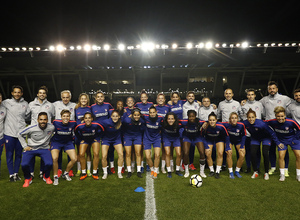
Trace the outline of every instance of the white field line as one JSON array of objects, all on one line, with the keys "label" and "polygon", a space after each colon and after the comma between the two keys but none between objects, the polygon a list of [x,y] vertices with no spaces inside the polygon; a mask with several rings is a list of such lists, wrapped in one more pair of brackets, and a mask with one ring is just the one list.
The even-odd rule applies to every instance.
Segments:
[{"label": "white field line", "polygon": [[145,212],[144,219],[147,220],[157,220],[156,211],[155,193],[154,188],[154,181],[151,176],[150,173],[147,173],[146,176],[146,181],[145,198]]}]

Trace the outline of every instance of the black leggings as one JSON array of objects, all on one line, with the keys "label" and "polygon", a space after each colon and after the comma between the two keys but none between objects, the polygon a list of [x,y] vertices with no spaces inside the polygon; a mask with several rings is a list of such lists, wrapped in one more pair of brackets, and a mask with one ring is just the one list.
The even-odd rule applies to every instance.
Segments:
[{"label": "black leggings", "polygon": [[[251,160],[252,166],[254,171],[258,171],[257,164],[257,151],[260,151],[260,145],[251,145]],[[264,162],[265,173],[268,173],[269,169],[269,152],[270,146],[264,145],[263,144],[262,149],[263,154]]]}]

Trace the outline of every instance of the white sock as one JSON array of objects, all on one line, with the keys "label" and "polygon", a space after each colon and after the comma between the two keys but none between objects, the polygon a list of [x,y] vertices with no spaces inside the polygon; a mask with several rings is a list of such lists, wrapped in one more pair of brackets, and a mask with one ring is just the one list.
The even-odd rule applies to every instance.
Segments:
[{"label": "white sock", "polygon": [[144,161],[141,161],[141,167],[144,167]]},{"label": "white sock", "polygon": [[65,170],[64,175],[68,174],[67,170],[66,172]]},{"label": "white sock", "polygon": [[184,165],[185,169],[185,173],[189,173],[189,169],[188,166],[190,165]]},{"label": "white sock", "polygon": [[214,167],[213,166],[209,166],[210,172],[214,172]]},{"label": "white sock", "polygon": [[110,162],[110,167],[113,168],[114,168],[114,161]]},{"label": "white sock", "polygon": [[200,164],[200,172],[204,172],[205,168],[205,163],[204,165]]},{"label": "white sock", "polygon": [[285,171],[285,169],[283,168],[278,169],[280,170],[280,175],[284,175]]},{"label": "white sock", "polygon": [[107,167],[103,167],[102,170],[103,168],[103,173],[105,174],[109,173],[107,171]]},{"label": "white sock", "polygon": [[93,168],[93,174],[97,174],[97,170],[94,170]]},{"label": "white sock", "polygon": [[296,174],[297,176],[300,175],[300,169],[296,169]]},{"label": "white sock", "polygon": [[236,172],[240,172],[240,169],[242,168],[236,167]]},{"label": "white sock", "polygon": [[118,166],[118,173],[121,173],[122,170],[122,166]]},{"label": "white sock", "polygon": [[270,168],[276,170],[276,167],[272,167]]},{"label": "white sock", "polygon": [[174,165],[173,159],[171,159],[170,162],[170,166],[173,167]]},{"label": "white sock", "polygon": [[232,173],[233,172],[233,168],[231,167],[232,168],[228,168],[229,173]]},{"label": "white sock", "polygon": [[158,173],[159,167],[154,167],[154,172]]},{"label": "white sock", "polygon": [[77,162],[77,170],[80,171],[81,171],[81,166],[80,162]]},{"label": "white sock", "polygon": [[167,167],[167,172],[171,172],[171,167]]},{"label": "white sock", "polygon": [[161,165],[162,169],[165,168],[166,163],[165,160],[160,161],[162,162]]},{"label": "white sock", "polygon": [[141,166],[137,166],[137,172],[141,172]]},{"label": "white sock", "polygon": [[176,171],[180,171],[180,166],[176,165]]},{"label": "white sock", "polygon": [[86,174],[86,169],[84,169],[83,171],[82,169],[82,174]]},{"label": "white sock", "polygon": [[130,172],[131,172],[131,166],[127,166],[127,171]]},{"label": "white sock", "polygon": [[216,173],[220,173],[221,168],[222,167],[217,165],[216,169]]},{"label": "white sock", "polygon": [[87,170],[91,170],[91,161],[87,161]]},{"label": "white sock", "polygon": [[151,172],[153,171],[154,173],[154,167],[152,167],[150,168]]}]

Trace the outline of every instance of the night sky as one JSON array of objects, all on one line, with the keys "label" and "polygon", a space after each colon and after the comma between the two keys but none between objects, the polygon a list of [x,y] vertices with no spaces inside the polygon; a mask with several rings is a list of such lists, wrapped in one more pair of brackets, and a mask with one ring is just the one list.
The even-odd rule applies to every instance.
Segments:
[{"label": "night sky", "polygon": [[224,0],[216,1],[212,0],[200,1],[147,1],[143,0],[135,1],[118,1],[110,0],[104,1],[100,0],[90,1],[79,1],[43,1],[7,1],[1,11],[1,29],[0,46],[44,46],[61,43],[67,45],[89,43],[103,44],[105,43],[116,44],[120,42],[134,45],[143,41],[151,41],[159,43],[180,43],[185,44],[189,41],[196,43],[211,40],[215,42],[236,42],[246,40],[250,42],[295,41],[300,41],[299,15],[300,1],[269,1],[265,0],[253,1],[228,1]]}]

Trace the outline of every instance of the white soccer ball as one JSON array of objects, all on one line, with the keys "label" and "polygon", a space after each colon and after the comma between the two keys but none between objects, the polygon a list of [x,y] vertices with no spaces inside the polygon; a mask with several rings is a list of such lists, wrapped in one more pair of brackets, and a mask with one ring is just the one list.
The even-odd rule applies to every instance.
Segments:
[{"label": "white soccer ball", "polygon": [[190,181],[190,185],[191,185],[196,188],[197,188],[201,187],[203,182],[201,176],[196,174],[192,175],[189,181]]}]

